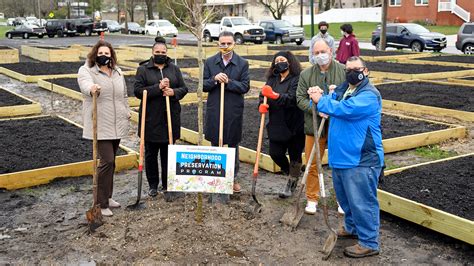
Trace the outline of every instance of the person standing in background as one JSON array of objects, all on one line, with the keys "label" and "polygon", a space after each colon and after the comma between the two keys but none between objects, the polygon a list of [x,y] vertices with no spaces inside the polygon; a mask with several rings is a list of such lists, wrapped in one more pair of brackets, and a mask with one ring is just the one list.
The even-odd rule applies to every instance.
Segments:
[{"label": "person standing in background", "polygon": [[341,29],[342,39],[340,40],[336,55],[336,59],[339,63],[344,64],[346,63],[348,58],[355,56],[360,56],[360,51],[358,42],[354,34],[353,33],[353,28],[351,24],[344,24],[339,28]]},{"label": "person standing in background", "polygon": [[326,41],[331,49],[333,58],[335,58],[336,54],[335,42],[334,38],[328,33],[329,26],[328,22],[322,21],[318,23],[318,28],[320,32],[314,36],[311,40],[309,51],[309,62],[313,65],[317,64],[317,63],[313,54],[313,47],[315,42],[322,39]]}]

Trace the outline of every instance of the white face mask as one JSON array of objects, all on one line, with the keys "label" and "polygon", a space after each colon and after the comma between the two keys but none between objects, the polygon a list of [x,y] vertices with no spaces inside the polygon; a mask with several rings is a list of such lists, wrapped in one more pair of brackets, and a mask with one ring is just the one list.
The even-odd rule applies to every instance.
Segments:
[{"label": "white face mask", "polygon": [[330,55],[327,53],[320,53],[314,57],[317,64],[321,66],[326,65],[330,62]]}]

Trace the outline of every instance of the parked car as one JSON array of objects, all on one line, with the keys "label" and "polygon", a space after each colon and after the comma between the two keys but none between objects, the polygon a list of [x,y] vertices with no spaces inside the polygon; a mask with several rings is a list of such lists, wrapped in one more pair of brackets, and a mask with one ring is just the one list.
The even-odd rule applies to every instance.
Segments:
[{"label": "parked car", "polygon": [[27,39],[31,37],[35,37],[42,38],[46,35],[46,31],[44,27],[40,27],[32,24],[27,24],[23,25],[19,25],[17,26],[13,29],[6,32],[5,35],[7,38],[11,39],[14,37],[22,37],[23,39]]},{"label": "parked car", "polygon": [[293,26],[290,22],[283,20],[267,20],[265,21],[260,21],[259,25],[264,29],[265,35],[265,41],[274,42],[277,44],[282,44],[286,42],[294,42],[298,45],[302,44],[304,40],[304,29],[300,27]]},{"label": "parked car", "polygon": [[52,20],[48,20],[45,27],[48,37],[53,38],[56,34],[58,37],[73,36],[77,33],[76,28],[73,22],[69,20],[63,19],[56,19]]},{"label": "parked car", "polygon": [[115,32],[119,32],[121,31],[121,27],[119,23],[117,21],[113,20],[102,20],[103,23],[104,21],[107,25],[108,31],[112,33]]},{"label": "parked car", "polygon": [[[128,34],[145,34],[145,28],[140,26],[138,23],[134,22],[128,22]],[[122,29],[125,30],[125,23],[122,23],[121,26]]]},{"label": "parked car", "polygon": [[99,22],[95,22],[90,18],[79,18],[77,19],[72,20],[75,26],[76,30],[78,34],[84,34],[87,36],[91,36],[93,32],[94,33],[101,34],[101,32],[106,32],[108,29],[107,23],[103,21]]},{"label": "parked car", "polygon": [[253,25],[246,17],[223,17],[219,22],[206,24],[203,32],[203,36],[206,41],[210,42],[213,40],[217,40],[220,32],[225,31],[231,31],[234,35],[235,41],[237,44],[241,44],[247,41],[249,42],[253,42],[256,44],[261,44],[265,38],[264,30],[261,26]]},{"label": "parked car", "polygon": [[459,30],[457,34],[457,39],[455,44],[457,49],[462,51],[464,54],[473,55],[474,53],[474,22],[467,22],[462,25]]},{"label": "parked car", "polygon": [[14,26],[14,24],[15,18],[8,18],[7,21],[7,26]]},{"label": "parked car", "polygon": [[[445,48],[447,44],[446,36],[443,34],[435,32],[431,32],[421,25],[412,23],[395,23],[391,24],[387,24],[386,36],[386,47],[393,47],[401,49],[408,48],[415,52],[420,52],[424,50],[433,50],[438,52]],[[372,34],[372,44],[379,50],[380,38],[380,25]]]},{"label": "parked car", "polygon": [[162,36],[166,36],[177,37],[178,33],[178,29],[170,22],[167,20],[147,20],[145,24],[145,32],[147,35]]}]

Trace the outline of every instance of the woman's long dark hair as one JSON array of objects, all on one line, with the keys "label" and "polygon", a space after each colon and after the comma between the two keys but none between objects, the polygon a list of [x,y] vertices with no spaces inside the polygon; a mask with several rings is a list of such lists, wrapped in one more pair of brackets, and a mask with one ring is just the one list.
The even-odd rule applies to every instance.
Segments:
[{"label": "woman's long dark hair", "polygon": [[101,40],[99,40],[92,48],[92,49],[87,56],[87,60],[88,64],[89,67],[93,67],[96,63],[96,58],[100,47],[107,47],[110,49],[111,57],[111,61],[109,65],[110,68],[114,69],[116,65],[117,61],[116,53],[111,44],[105,41]]},{"label": "woman's long dark hair", "polygon": [[276,53],[273,57],[272,62],[270,67],[267,71],[265,76],[267,80],[268,79],[275,75],[274,73],[275,63],[275,59],[279,56],[284,56],[288,61],[289,65],[290,75],[294,76],[298,76],[301,73],[302,69],[301,65],[299,61],[294,55],[291,51],[281,51]]}]

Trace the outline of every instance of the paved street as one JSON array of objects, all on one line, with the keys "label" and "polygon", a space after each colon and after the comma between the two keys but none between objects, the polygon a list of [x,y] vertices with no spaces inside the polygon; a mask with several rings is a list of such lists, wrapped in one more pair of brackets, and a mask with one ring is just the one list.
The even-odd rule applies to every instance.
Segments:
[{"label": "paved street", "polygon": [[[59,38],[50,38],[46,37],[42,39],[35,38],[27,39],[16,38],[12,39],[0,39],[0,45],[7,45],[13,47],[18,48],[22,45],[32,44],[35,45],[45,45],[64,46],[68,46],[73,44],[90,45],[94,44],[99,38],[96,34],[89,37],[83,36]],[[111,42],[114,46],[136,44],[148,45],[153,43],[154,37],[152,36],[132,35],[108,34],[105,37],[107,41]],[[463,54],[455,48],[456,35],[447,35],[448,43],[447,48],[442,51],[443,53],[458,54]],[[178,40],[178,46],[180,41],[192,41],[197,39],[192,34],[188,33],[180,33]],[[373,45],[367,42],[360,42],[360,48],[369,49],[374,49]],[[302,45],[308,46],[311,44],[307,39]],[[395,49],[393,48],[389,48],[388,50]]]}]

